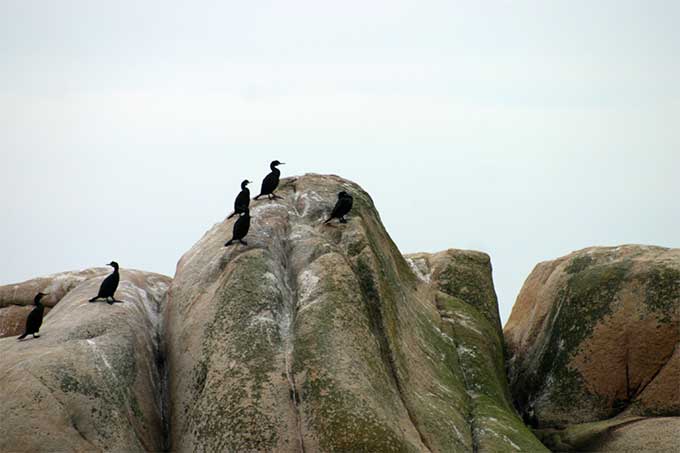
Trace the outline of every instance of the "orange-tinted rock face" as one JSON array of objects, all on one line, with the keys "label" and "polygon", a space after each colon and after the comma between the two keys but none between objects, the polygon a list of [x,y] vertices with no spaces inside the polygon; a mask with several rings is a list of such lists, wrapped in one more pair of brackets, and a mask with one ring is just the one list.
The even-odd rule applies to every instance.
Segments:
[{"label": "orange-tinted rock face", "polygon": [[640,246],[622,246],[585,249],[550,262],[539,263],[526,281],[504,331],[510,355],[509,363],[510,383],[516,403],[523,412],[534,412],[541,426],[563,425],[606,419],[624,412],[641,415],[680,415],[680,354],[678,350],[680,339],[680,249]]}]

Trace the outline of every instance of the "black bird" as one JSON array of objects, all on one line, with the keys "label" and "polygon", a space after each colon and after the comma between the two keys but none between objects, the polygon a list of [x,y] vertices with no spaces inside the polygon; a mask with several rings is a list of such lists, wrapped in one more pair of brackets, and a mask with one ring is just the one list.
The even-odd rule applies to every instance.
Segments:
[{"label": "black bird", "polygon": [[230,246],[233,242],[237,241],[244,245],[247,245],[247,242],[242,239],[247,235],[250,227],[250,219],[251,219],[248,208],[246,208],[244,213],[240,216],[234,224],[233,229],[233,236],[230,240],[225,243],[225,247]]},{"label": "black bird", "polygon": [[348,214],[352,208],[353,202],[353,197],[348,193],[344,191],[338,192],[338,199],[334,207],[328,220],[323,223],[326,224],[336,217],[342,223],[347,223],[347,220],[343,217]]},{"label": "black bird", "polygon": [[260,194],[255,197],[255,200],[262,196],[267,195],[269,199],[273,199],[282,198],[273,193],[279,185],[280,174],[280,170],[275,167],[285,164],[274,159],[270,165],[271,172],[264,178],[262,184]]},{"label": "black bird", "polygon": [[241,192],[237,196],[234,203],[234,213],[228,216],[228,220],[237,214],[242,214],[249,207],[250,197],[250,191],[246,186],[251,182],[245,179],[241,184]]},{"label": "black bird", "polygon": [[[112,304],[115,302],[122,302],[115,299],[114,295],[119,283],[120,279],[119,270],[119,266],[117,262],[113,261],[108,264],[114,268],[113,273],[106,277],[103,281],[101,285],[97,296],[89,300],[89,302],[93,302],[101,298],[105,298],[108,304]],[[112,300],[108,301],[110,297]]]},{"label": "black bird", "polygon": [[24,339],[27,335],[32,334],[34,338],[38,338],[40,336],[38,332],[41,326],[43,320],[44,306],[41,302],[42,297],[48,295],[40,292],[34,297],[34,303],[35,307],[29,314],[26,321],[26,327],[24,333],[16,339],[20,340]]}]

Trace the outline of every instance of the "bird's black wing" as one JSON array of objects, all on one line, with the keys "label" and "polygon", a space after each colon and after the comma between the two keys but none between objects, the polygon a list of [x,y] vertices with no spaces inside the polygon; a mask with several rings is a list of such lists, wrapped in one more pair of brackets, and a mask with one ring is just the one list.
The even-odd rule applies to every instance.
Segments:
[{"label": "bird's black wing", "polygon": [[279,176],[272,172],[266,176],[263,180],[261,188],[260,194],[265,195],[271,194],[277,187],[279,183]]},{"label": "bird's black wing", "polygon": [[338,217],[338,213],[340,209],[343,202],[343,199],[338,199],[330,215],[330,218],[336,218]]},{"label": "bird's black wing", "polygon": [[42,311],[36,308],[32,310],[29,314],[27,318],[26,325],[26,333],[31,334],[35,332],[39,331],[40,326],[42,323]]},{"label": "bird's black wing", "polygon": [[243,239],[247,235],[250,225],[250,217],[245,215],[238,218],[234,225],[233,230],[233,239]]},{"label": "bird's black wing", "polygon": [[331,214],[331,218],[339,218],[347,214],[351,210],[352,204],[352,199],[344,197],[338,200]]},{"label": "bird's black wing", "polygon": [[250,191],[246,189],[241,191],[238,195],[235,200],[234,206],[234,210],[238,213],[244,212],[245,208],[249,208],[250,196]]},{"label": "bird's black wing", "polygon": [[99,292],[98,297],[112,297],[116,290],[119,283],[119,275],[116,271],[105,278],[101,284]]}]

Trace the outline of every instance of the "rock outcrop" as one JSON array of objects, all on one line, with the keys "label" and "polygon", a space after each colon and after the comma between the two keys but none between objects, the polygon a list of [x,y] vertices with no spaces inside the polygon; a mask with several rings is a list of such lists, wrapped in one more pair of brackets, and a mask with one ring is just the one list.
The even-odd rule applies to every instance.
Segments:
[{"label": "rock outcrop", "polygon": [[[680,249],[630,245],[617,247],[588,248],[558,259],[538,264],[523,286],[504,331],[509,351],[508,369],[511,389],[518,408],[542,428],[568,429],[560,434],[551,431],[550,436],[560,438],[583,438],[582,433],[601,435],[598,428],[610,433],[612,416],[618,421],[634,416],[680,416]],[[636,419],[616,432],[638,429]]]},{"label": "rock outcrop", "polygon": [[86,280],[110,272],[103,268],[92,268],[84,270],[60,273],[33,279],[19,284],[0,286],[0,338],[20,335],[24,330],[26,317],[33,308],[33,300],[38,291],[42,291],[50,295],[42,300],[46,308],[45,314],[49,313],[50,309],[70,291]]},{"label": "rock outcrop", "polygon": [[162,275],[123,269],[117,296],[123,304],[88,303],[88,299],[95,295],[102,280],[109,270],[98,268],[85,271],[59,274],[18,284],[0,287],[0,307],[27,305],[39,290],[51,293],[44,303],[53,308],[44,320],[40,338],[17,341],[14,337],[0,339],[0,412],[3,418],[0,424],[0,451],[158,451],[164,448],[162,377],[158,363],[159,356],[158,319],[160,305],[171,279]]},{"label": "rock outcrop", "polygon": [[[386,233],[370,197],[359,186],[335,176],[306,175],[300,178],[283,180],[277,193],[285,199],[251,203],[252,223],[247,246],[222,247],[231,236],[232,220],[216,224],[178,263],[176,275],[169,291],[164,321],[168,341],[171,447],[179,451],[521,451],[540,451],[544,448],[521,422],[512,408],[504,373],[503,345],[488,256],[476,252],[448,251],[437,254],[418,254],[404,258]],[[355,206],[346,225],[323,225],[340,189],[353,193]]]}]

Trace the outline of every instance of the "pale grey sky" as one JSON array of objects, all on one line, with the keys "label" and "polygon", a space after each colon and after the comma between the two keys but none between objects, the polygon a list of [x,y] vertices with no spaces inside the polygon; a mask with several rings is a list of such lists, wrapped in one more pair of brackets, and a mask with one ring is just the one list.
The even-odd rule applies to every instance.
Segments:
[{"label": "pale grey sky", "polygon": [[403,252],[435,251],[451,247],[478,249],[491,255],[502,317],[506,320],[520,286],[535,264],[587,246],[635,243],[680,247],[680,181],[680,1],[389,1],[301,2],[0,0],[0,268],[0,285],[54,272],[100,265],[115,259],[123,265],[173,275],[177,259],[213,224],[228,214],[242,178],[261,180],[272,158],[288,162],[283,174],[334,173],[356,181],[371,193],[390,234]]}]

